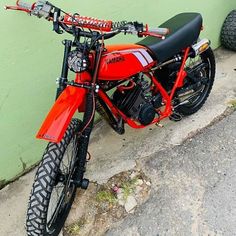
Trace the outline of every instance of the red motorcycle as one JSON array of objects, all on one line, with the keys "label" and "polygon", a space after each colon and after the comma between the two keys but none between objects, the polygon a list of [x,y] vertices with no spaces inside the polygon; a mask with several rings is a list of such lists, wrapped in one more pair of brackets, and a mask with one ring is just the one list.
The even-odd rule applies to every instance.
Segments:
[{"label": "red motorcycle", "polygon": [[[90,181],[84,177],[88,158],[88,146],[96,110],[118,134],[123,134],[125,124],[137,129],[144,128],[153,124],[157,124],[166,117],[178,122],[183,116],[190,115],[198,111],[204,104],[212,88],[215,75],[215,62],[214,55],[210,47],[210,41],[206,39],[199,40],[199,34],[203,28],[201,15],[197,13],[182,13],[168,20],[158,28],[152,29],[142,23],[121,21],[115,22],[87,17],[83,17],[78,14],[70,14],[48,2],[41,0],[31,5],[17,1],[17,6],[7,6],[6,9],[19,10],[52,21],[54,31],[59,34],[66,32],[73,35],[74,40],[63,40],[65,48],[61,75],[58,81],[56,101],[39,130],[37,138],[49,141],[36,174],[28,206],[26,226],[28,235],[58,235],[64,224],[74,200],[77,188],[87,189]],[[121,33],[128,34],[134,34],[145,39],[135,44],[105,45],[105,41]],[[72,118],[76,111],[83,114],[82,121]],[[75,80],[68,80],[68,70],[75,72]]]}]

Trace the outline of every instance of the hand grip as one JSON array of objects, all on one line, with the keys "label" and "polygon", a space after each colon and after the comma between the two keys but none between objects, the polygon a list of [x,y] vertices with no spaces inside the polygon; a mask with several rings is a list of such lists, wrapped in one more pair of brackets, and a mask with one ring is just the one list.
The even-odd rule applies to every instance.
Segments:
[{"label": "hand grip", "polygon": [[32,10],[32,6],[35,4],[32,4],[18,0],[16,3],[16,5],[20,7],[28,10]]},{"label": "hand grip", "polygon": [[149,29],[148,32],[161,35],[165,36],[165,35],[169,34],[170,30],[167,28],[156,28],[154,29]]}]

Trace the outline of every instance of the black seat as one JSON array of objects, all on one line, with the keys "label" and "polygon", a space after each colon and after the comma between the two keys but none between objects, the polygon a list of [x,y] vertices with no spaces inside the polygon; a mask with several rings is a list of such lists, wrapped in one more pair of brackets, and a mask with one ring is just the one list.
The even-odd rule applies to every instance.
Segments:
[{"label": "black seat", "polygon": [[199,36],[202,26],[202,18],[201,14],[197,13],[181,13],[170,19],[161,25],[159,26],[161,27],[170,29],[170,33],[169,33],[164,40],[154,37],[149,36],[136,44],[140,45],[145,46],[151,50],[158,61],[158,62],[162,62],[172,57],[183,49],[191,45],[196,42]]}]

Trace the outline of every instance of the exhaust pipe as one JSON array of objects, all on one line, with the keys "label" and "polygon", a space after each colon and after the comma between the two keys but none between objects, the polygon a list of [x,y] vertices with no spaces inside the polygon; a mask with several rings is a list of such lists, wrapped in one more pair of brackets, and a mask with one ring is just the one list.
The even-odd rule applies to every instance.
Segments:
[{"label": "exhaust pipe", "polygon": [[194,55],[195,58],[198,54],[199,55],[205,51],[209,48],[211,43],[210,40],[206,39],[203,39],[201,40],[197,43],[193,45],[192,46],[193,51]]}]

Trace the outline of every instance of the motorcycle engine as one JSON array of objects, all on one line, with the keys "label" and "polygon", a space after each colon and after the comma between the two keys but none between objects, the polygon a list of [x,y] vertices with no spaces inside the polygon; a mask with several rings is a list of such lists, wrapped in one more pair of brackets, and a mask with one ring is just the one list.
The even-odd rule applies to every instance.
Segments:
[{"label": "motorcycle engine", "polygon": [[131,87],[130,83],[126,85],[123,89],[118,89],[114,92],[113,97],[113,102],[125,115],[138,121],[143,125],[147,125],[151,123],[154,119],[157,113],[155,109],[156,109],[162,106],[162,98],[160,94],[153,96],[151,90],[151,86],[149,82],[141,78],[136,81]]}]

